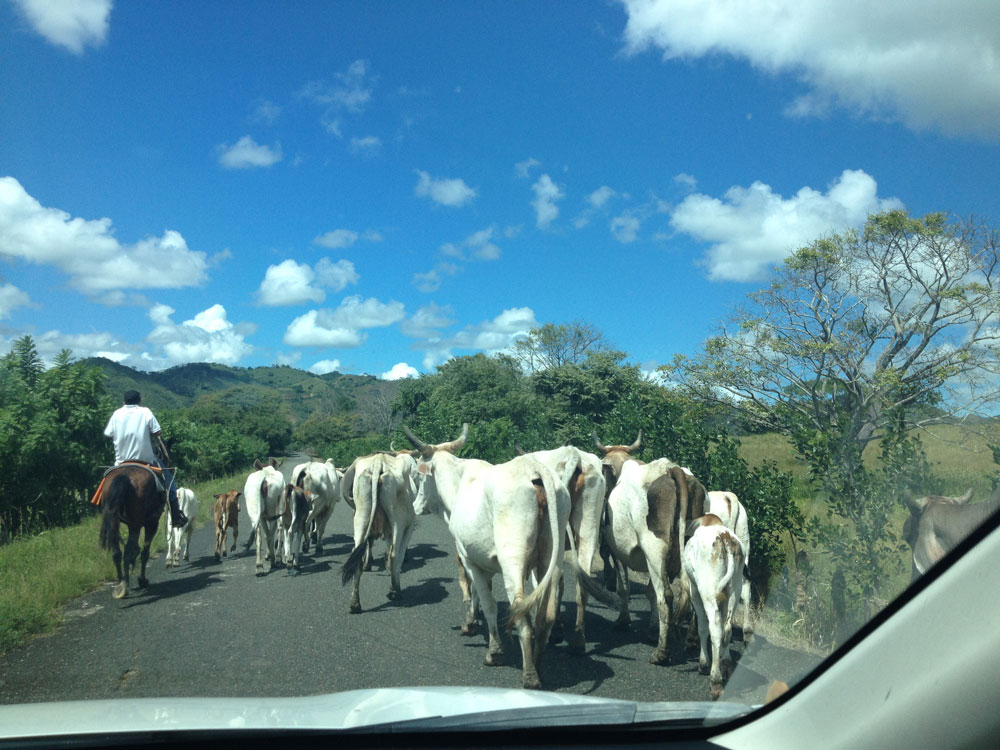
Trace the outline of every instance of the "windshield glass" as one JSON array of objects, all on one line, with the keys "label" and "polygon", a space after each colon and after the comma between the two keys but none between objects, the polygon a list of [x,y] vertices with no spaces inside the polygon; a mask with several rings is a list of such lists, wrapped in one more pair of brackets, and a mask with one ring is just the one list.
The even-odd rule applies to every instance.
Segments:
[{"label": "windshield glass", "polygon": [[744,5],[631,0],[552,4],[463,2],[59,4],[14,0],[0,4],[0,496],[0,701],[51,731],[82,726],[101,712],[66,708],[55,725],[28,704],[152,698],[156,721],[177,729],[236,708],[222,699],[328,697],[329,702],[274,704],[345,727],[496,710],[541,724],[723,719],[755,709],[803,679],[998,508],[1000,291],[995,211],[1000,183],[1000,15],[969,2],[937,7],[786,2]]}]

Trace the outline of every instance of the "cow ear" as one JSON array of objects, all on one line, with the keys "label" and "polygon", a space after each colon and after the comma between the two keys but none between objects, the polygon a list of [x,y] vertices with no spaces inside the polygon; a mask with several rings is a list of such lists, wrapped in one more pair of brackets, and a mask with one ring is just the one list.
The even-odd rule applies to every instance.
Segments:
[{"label": "cow ear", "polygon": [[256,470],[260,470],[263,469],[263,465],[259,459],[255,459],[254,463],[253,465]]}]

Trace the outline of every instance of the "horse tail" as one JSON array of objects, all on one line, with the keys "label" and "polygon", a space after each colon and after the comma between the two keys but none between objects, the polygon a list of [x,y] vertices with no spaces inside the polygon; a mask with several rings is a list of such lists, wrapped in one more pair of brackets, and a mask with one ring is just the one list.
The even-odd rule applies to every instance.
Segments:
[{"label": "horse tail", "polygon": [[121,544],[120,527],[123,512],[127,503],[135,498],[135,492],[131,481],[125,473],[117,473],[104,495],[104,507],[100,530],[100,544],[103,549],[112,550]]}]

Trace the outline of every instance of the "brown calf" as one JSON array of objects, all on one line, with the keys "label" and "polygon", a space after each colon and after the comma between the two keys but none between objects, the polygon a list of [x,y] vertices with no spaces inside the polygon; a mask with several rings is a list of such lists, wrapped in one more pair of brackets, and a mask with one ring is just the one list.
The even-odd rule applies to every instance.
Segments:
[{"label": "brown calf", "polygon": [[213,510],[216,532],[216,550],[215,554],[216,560],[220,561],[222,556],[227,556],[226,544],[227,528],[233,528],[232,546],[229,551],[236,551],[238,532],[239,498],[242,492],[238,490],[229,490],[228,492],[214,495],[216,499]]}]

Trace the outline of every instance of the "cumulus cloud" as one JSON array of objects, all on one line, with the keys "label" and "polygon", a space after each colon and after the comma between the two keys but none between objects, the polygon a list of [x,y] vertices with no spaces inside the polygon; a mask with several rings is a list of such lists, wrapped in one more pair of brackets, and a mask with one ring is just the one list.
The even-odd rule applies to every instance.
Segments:
[{"label": "cumulus cloud", "polygon": [[415,273],[412,279],[412,283],[416,286],[419,291],[427,293],[436,291],[440,286],[444,276],[453,276],[459,271],[459,267],[455,264],[447,262],[441,262],[434,268],[424,273]]},{"label": "cumulus cloud", "polygon": [[688,192],[694,191],[697,187],[697,182],[696,178],[689,174],[681,172],[673,177],[674,183],[678,185]]},{"label": "cumulus cloud", "polygon": [[624,33],[627,51],[634,53],[653,47],[661,49],[665,59],[687,59],[720,54],[742,59],[767,72],[795,74],[810,90],[789,105],[786,112],[794,117],[821,114],[834,105],[871,117],[896,119],[915,130],[937,129],[945,133],[978,136],[994,140],[1000,138],[1000,16],[993,5],[976,0],[954,0],[945,7],[931,2],[842,0],[833,12],[825,0],[779,0],[770,3],[690,2],[683,0],[622,0],[629,18]]},{"label": "cumulus cloud", "polygon": [[586,199],[588,204],[595,209],[603,207],[608,201],[616,195],[616,191],[608,186],[602,186],[590,194]]},{"label": "cumulus cloud", "polygon": [[636,241],[641,224],[640,218],[630,213],[626,212],[612,219],[610,226],[611,232],[620,243],[627,244]]},{"label": "cumulus cloud", "polygon": [[738,186],[730,188],[721,199],[702,194],[691,194],[672,211],[671,222],[673,228],[703,242],[712,243],[705,260],[711,280],[748,281],[758,279],[770,265],[781,261],[791,252],[826,234],[863,225],[869,214],[904,207],[898,198],[878,198],[876,181],[862,170],[845,170],[824,193],[805,186],[793,196],[785,198],[775,193],[771,187],[758,181],[747,188]]},{"label": "cumulus cloud", "polygon": [[207,261],[205,253],[191,250],[179,232],[167,229],[161,238],[149,237],[133,245],[121,245],[115,237],[110,218],[91,220],[74,217],[59,209],[46,207],[27,193],[14,177],[0,177],[0,257],[18,259],[57,268],[69,276],[71,285],[100,302],[119,305],[125,296],[122,290],[179,288],[199,285],[207,279]]},{"label": "cumulus cloud", "polygon": [[418,182],[415,188],[415,194],[419,197],[426,197],[441,205],[458,207],[467,204],[475,198],[477,193],[460,178],[433,178],[425,171],[417,170]]},{"label": "cumulus cloud", "polygon": [[98,47],[104,44],[107,35],[112,4],[111,0],[14,0],[15,5],[33,29],[51,43],[64,48],[76,54],[82,54],[86,46]]},{"label": "cumulus cloud", "polygon": [[328,360],[320,360],[308,368],[308,371],[318,375],[322,375],[337,371],[338,371],[341,365],[340,361],[336,359]]},{"label": "cumulus cloud", "polygon": [[8,318],[15,309],[32,305],[29,295],[25,292],[11,284],[0,284],[0,319]]},{"label": "cumulus cloud", "polygon": [[257,144],[250,135],[242,137],[235,145],[222,144],[217,147],[219,154],[219,163],[224,167],[234,169],[242,169],[258,167],[268,167],[281,160],[282,156],[280,144],[276,145],[273,149],[269,146]]},{"label": "cumulus cloud", "polygon": [[547,228],[558,215],[559,211],[556,201],[563,199],[564,194],[561,188],[552,180],[548,174],[542,174],[532,187],[536,197],[532,203],[536,213],[536,225],[540,228]]},{"label": "cumulus cloud", "polygon": [[336,292],[345,288],[348,284],[357,283],[360,277],[356,272],[353,263],[344,259],[334,263],[327,258],[323,258],[313,267],[288,259],[277,265],[268,266],[264,279],[256,293],[259,304],[267,306],[287,306],[312,302],[318,304],[324,301],[326,294],[322,287],[329,288]]},{"label": "cumulus cloud", "polygon": [[379,377],[384,380],[397,380],[411,377],[418,378],[420,374],[418,370],[404,362],[401,362],[394,365],[388,372],[382,373]]},{"label": "cumulus cloud", "polygon": [[125,362],[138,351],[138,347],[126,344],[110,333],[64,334],[57,330],[53,330],[32,337],[39,355],[48,365],[52,365],[56,357],[62,350],[67,349],[71,351],[75,359],[84,359],[90,357],[102,357],[117,362]]},{"label": "cumulus cloud", "polygon": [[[155,326],[146,339],[163,353],[163,367],[192,362],[210,362],[229,365],[234,365],[252,352],[253,348],[244,338],[257,330],[252,324],[235,325],[228,320],[225,308],[221,304],[216,304],[198,313],[191,319],[178,324],[173,322],[174,309],[164,304],[156,304],[148,313]],[[147,355],[147,360],[154,360],[154,355]]]},{"label": "cumulus cloud", "polygon": [[493,319],[474,325],[467,326],[455,335],[447,338],[435,338],[415,343],[414,347],[424,351],[423,365],[426,370],[430,370],[452,357],[455,350],[482,352],[493,355],[510,349],[517,339],[525,335],[533,328],[538,327],[533,310],[527,307],[506,309]]},{"label": "cumulus cloud", "polygon": [[415,314],[401,323],[400,330],[405,336],[413,338],[439,338],[441,329],[449,327],[455,323],[453,309],[449,306],[439,306],[432,302],[418,310]]},{"label": "cumulus cloud", "polygon": [[287,345],[309,347],[354,348],[361,345],[366,339],[365,329],[389,326],[405,318],[405,308],[403,303],[392,301],[385,303],[373,298],[364,300],[359,296],[352,296],[344,299],[336,309],[312,310],[292,321],[285,332],[284,341]]}]

